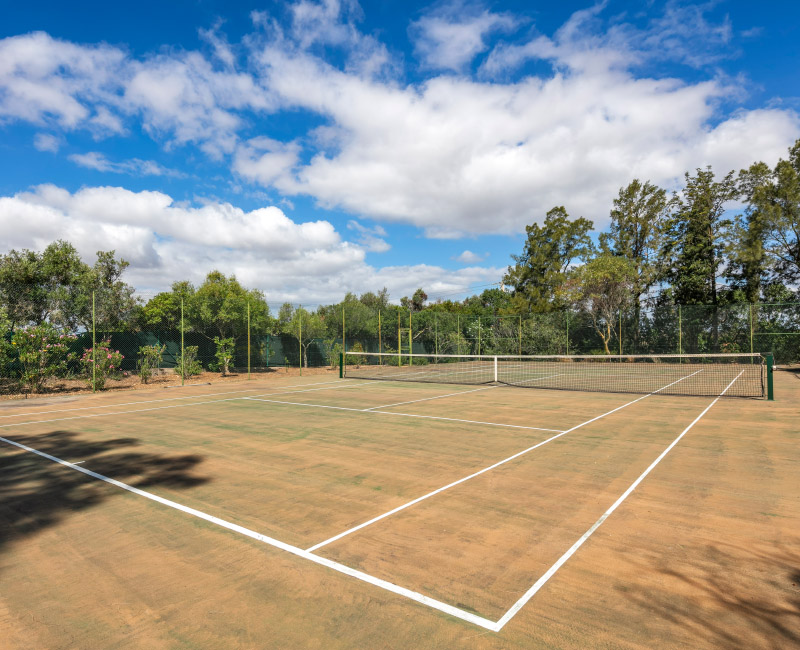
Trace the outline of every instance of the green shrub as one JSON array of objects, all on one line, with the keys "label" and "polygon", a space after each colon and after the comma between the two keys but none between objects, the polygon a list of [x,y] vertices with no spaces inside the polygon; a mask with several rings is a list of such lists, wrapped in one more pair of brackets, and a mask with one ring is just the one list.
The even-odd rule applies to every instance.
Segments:
[{"label": "green shrub", "polygon": [[155,370],[161,366],[163,355],[166,350],[166,344],[160,345],[148,345],[139,347],[139,358],[137,362],[137,366],[139,371],[140,380],[146,384],[153,375]]},{"label": "green shrub", "polygon": [[198,354],[198,346],[186,346],[182,355],[177,354],[175,372],[183,378],[201,374],[202,370],[202,366],[197,358]]},{"label": "green shrub", "polygon": [[360,355],[351,355],[349,352],[362,352],[364,351],[361,342],[355,342],[348,353],[346,354],[345,365],[354,365],[358,368],[365,360],[364,356]]},{"label": "green shrub", "polygon": [[105,386],[106,380],[110,378],[118,379],[122,376],[121,365],[124,356],[119,351],[110,349],[110,339],[106,339],[94,346],[94,354],[92,348],[85,349],[80,361],[87,376],[87,384],[95,390],[102,390]]},{"label": "green shrub", "polygon": [[220,370],[223,376],[229,374],[230,365],[233,360],[235,347],[235,343],[233,338],[226,338],[214,337],[214,342],[216,345],[216,351],[215,355],[217,362],[217,369]]},{"label": "green shrub", "polygon": [[61,332],[49,323],[18,330],[13,335],[11,344],[12,349],[16,350],[22,369],[21,383],[33,392],[40,392],[48,378],[66,375],[68,361],[74,358],[74,354],[68,351],[69,344],[77,338],[75,336]]}]

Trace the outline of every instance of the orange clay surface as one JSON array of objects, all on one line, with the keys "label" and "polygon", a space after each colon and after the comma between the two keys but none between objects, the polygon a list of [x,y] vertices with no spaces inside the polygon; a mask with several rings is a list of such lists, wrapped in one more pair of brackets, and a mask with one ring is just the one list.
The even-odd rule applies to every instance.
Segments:
[{"label": "orange clay surface", "polygon": [[[800,425],[800,374],[778,372],[775,402],[721,398],[664,458],[622,504],[499,632],[494,632],[147,499],[0,441],[0,648],[787,648],[800,646]],[[11,401],[0,404],[0,436],[304,550],[634,400],[640,396],[341,380],[327,374],[301,377],[275,374],[248,382]],[[571,547],[713,399],[651,396],[578,428],[489,471],[319,548],[316,554],[495,622]]]}]

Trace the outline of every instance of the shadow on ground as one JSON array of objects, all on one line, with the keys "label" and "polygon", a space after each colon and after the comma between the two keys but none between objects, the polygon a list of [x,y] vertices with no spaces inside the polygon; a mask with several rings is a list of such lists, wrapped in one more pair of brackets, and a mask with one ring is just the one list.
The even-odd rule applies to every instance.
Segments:
[{"label": "shadow on ground", "polygon": [[[7,544],[32,536],[44,529],[55,525],[72,514],[93,507],[122,492],[119,488],[32,453],[0,441],[0,551]],[[103,441],[90,440],[85,435],[69,431],[58,430],[42,434],[1,436],[72,463],[82,461],[81,466],[135,487],[145,489],[161,486],[173,488],[188,488],[205,483],[209,480],[193,473],[203,458],[197,455],[172,456],[138,452],[132,449],[139,444],[136,438],[121,438]]]},{"label": "shadow on ground", "polygon": [[784,544],[760,544],[758,549],[722,544],[693,549],[677,561],[674,555],[669,558],[653,558],[652,564],[643,563],[638,567],[643,573],[657,571],[661,588],[620,590],[638,607],[679,626],[692,640],[692,646],[748,650],[755,648],[775,649],[800,646],[800,539]]}]

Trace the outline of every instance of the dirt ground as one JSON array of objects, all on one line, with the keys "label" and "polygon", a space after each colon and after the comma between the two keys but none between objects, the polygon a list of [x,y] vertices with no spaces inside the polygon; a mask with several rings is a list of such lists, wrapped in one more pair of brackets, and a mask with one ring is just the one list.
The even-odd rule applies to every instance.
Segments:
[{"label": "dirt ground", "polygon": [[[776,401],[721,399],[686,434],[617,509],[500,632],[492,632],[118,488],[0,441],[0,648],[792,648],[800,646],[800,498],[798,487],[800,374],[776,374]],[[0,405],[0,436],[304,549],[519,452],[558,437],[502,465],[318,549],[317,554],[495,621],[578,539],[713,400],[701,398],[618,395],[337,380],[335,371],[296,374],[282,370],[247,382],[234,380],[173,390],[155,386],[142,390],[9,401]]]}]

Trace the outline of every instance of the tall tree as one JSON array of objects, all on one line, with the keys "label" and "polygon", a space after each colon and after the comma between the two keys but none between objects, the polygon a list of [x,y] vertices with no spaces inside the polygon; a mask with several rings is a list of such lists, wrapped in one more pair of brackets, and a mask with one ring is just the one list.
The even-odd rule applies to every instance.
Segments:
[{"label": "tall tree", "polygon": [[772,171],[764,162],[753,163],[750,168],[740,171],[738,181],[739,192],[746,204],[745,212],[737,217],[732,228],[728,250],[729,263],[725,273],[734,292],[741,291],[745,300],[755,302],[759,300],[762,287],[766,279],[770,260],[765,247],[766,233],[769,227],[772,186]]},{"label": "tall tree", "polygon": [[773,173],[773,182],[768,191],[767,221],[768,225],[765,240],[765,246],[774,263],[774,271],[778,280],[788,285],[796,285],[800,278],[800,140],[789,150],[789,160],[780,160]]},{"label": "tall tree", "polygon": [[565,279],[567,272],[575,260],[588,259],[594,247],[588,233],[593,229],[593,222],[584,218],[570,220],[564,206],[551,209],[547,214],[543,224],[533,224],[526,227],[527,238],[521,255],[512,257],[515,262],[514,266],[509,266],[503,284],[513,287],[512,301],[517,311],[545,312],[558,308],[560,304],[556,292]]},{"label": "tall tree", "polygon": [[194,293],[189,301],[187,312],[188,320],[192,328],[210,338],[216,336],[235,339],[247,333],[247,315],[249,306],[251,328],[266,331],[270,323],[269,308],[262,292],[258,290],[246,290],[234,276],[227,277],[222,273],[215,270],[208,274],[204,282]]},{"label": "tall tree", "polygon": [[620,312],[632,300],[637,273],[634,263],[625,257],[605,253],[594,258],[585,264],[573,270],[562,291],[570,303],[590,316],[593,327],[602,340],[605,353],[612,354],[608,344],[619,335],[618,325]]},{"label": "tall tree", "polygon": [[668,222],[668,231],[664,242],[663,253],[668,265],[667,278],[672,281],[674,299],[680,304],[713,304],[712,319],[712,339],[715,350],[718,344],[719,329],[718,318],[719,293],[717,283],[723,269],[724,255],[732,222],[724,217],[727,204],[739,195],[732,171],[718,182],[709,166],[706,170],[696,169],[696,176],[685,175],[686,185],[681,194],[674,198],[675,209]]}]

